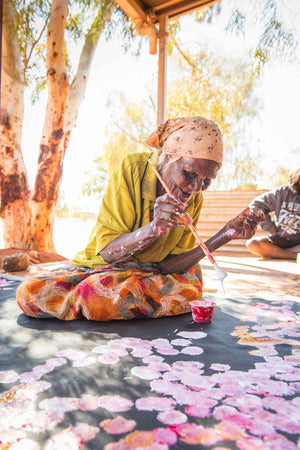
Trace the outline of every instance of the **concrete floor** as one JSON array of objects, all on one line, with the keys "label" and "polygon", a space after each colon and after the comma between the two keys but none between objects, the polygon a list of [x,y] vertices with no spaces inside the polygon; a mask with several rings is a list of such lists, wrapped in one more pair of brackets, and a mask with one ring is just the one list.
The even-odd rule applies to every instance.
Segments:
[{"label": "concrete floor", "polygon": [[[260,294],[264,296],[269,294],[281,296],[291,296],[300,301],[300,261],[270,260],[265,260],[249,255],[233,253],[229,255],[228,251],[226,255],[216,253],[215,258],[219,266],[223,269],[227,271],[228,275],[223,282],[227,297],[231,294]],[[27,271],[21,272],[7,273],[0,270],[0,276],[9,279],[23,279],[36,276],[43,273],[48,273],[52,270],[62,267],[68,262],[55,262],[57,263],[36,264],[32,264]],[[215,293],[221,293],[221,287],[220,283],[217,279],[214,269],[210,262],[206,258],[202,260],[201,265],[203,271],[204,287],[204,292]]]},{"label": "concrete floor", "polygon": [[[300,262],[270,259],[266,260],[253,256],[239,256],[235,255],[216,255],[215,258],[219,266],[223,269],[227,271],[228,275],[224,281],[224,285],[227,295],[239,293],[244,294],[260,293],[265,295],[270,294],[292,296],[300,300]],[[204,280],[204,288],[210,289],[219,288],[215,272],[211,264],[205,258],[201,265],[203,270]]]}]

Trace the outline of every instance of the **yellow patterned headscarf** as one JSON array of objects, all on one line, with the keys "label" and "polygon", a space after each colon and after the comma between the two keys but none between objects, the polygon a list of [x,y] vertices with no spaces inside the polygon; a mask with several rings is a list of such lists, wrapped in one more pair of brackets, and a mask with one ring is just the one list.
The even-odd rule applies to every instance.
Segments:
[{"label": "yellow patterned headscarf", "polygon": [[145,141],[150,146],[160,149],[164,153],[170,154],[173,156],[178,156],[190,158],[199,158],[212,160],[218,163],[219,167],[222,165],[223,145],[222,134],[218,126],[212,121],[199,116],[190,117],[170,119],[162,123]]}]

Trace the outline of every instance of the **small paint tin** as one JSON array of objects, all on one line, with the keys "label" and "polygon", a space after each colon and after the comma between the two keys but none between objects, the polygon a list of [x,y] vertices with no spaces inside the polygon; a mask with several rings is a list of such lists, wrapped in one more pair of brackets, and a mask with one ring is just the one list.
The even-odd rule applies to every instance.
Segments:
[{"label": "small paint tin", "polygon": [[210,301],[202,301],[194,300],[196,301],[191,301],[190,304],[192,312],[193,320],[196,322],[207,323],[212,321],[215,304],[214,302]]}]

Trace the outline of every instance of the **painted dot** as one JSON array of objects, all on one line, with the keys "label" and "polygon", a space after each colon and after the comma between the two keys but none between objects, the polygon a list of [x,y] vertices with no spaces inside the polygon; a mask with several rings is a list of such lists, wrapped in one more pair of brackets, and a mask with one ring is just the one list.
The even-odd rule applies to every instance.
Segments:
[{"label": "painted dot", "polygon": [[131,355],[137,358],[143,358],[148,356],[152,354],[152,350],[147,348],[137,348],[132,350]]},{"label": "painted dot", "polygon": [[99,396],[95,396],[90,394],[84,394],[81,396],[79,408],[80,409],[84,411],[91,411],[97,409],[99,406]]},{"label": "painted dot", "polygon": [[73,431],[80,439],[83,443],[87,442],[95,437],[96,435],[100,430],[98,427],[92,426],[86,423],[76,423],[75,427],[73,427]]},{"label": "painted dot", "polygon": [[161,372],[169,371],[171,368],[169,364],[163,362],[159,363],[153,362],[155,363],[150,363],[149,366],[150,369],[155,370]]},{"label": "painted dot", "polygon": [[164,359],[163,357],[155,355],[149,355],[151,356],[146,356],[146,357],[142,359],[143,363],[147,364],[154,363],[158,363],[163,361]]},{"label": "painted dot", "polygon": [[171,341],[171,344],[177,346],[187,346],[191,344],[191,341],[187,339],[175,339]]},{"label": "painted dot", "polygon": [[118,395],[105,395],[107,396],[103,396],[99,397],[99,407],[102,407],[110,411],[115,412],[124,412],[129,410],[133,406],[133,402],[130,400],[126,398],[122,397]]},{"label": "painted dot", "polygon": [[190,347],[185,347],[181,350],[181,354],[182,353],[190,355],[199,355],[203,353],[203,349],[201,347],[195,346],[188,346]]},{"label": "painted dot", "polygon": [[153,397],[145,397],[137,399],[136,404],[136,410],[151,411],[168,411],[173,409],[175,405],[175,401],[171,398]]},{"label": "painted dot", "polygon": [[146,380],[154,380],[160,378],[161,374],[156,370],[152,369],[147,366],[136,366],[131,369],[131,373],[139,378]]},{"label": "painted dot", "polygon": [[112,434],[121,434],[126,433],[133,430],[136,426],[136,422],[133,420],[128,420],[124,418],[121,416],[116,416],[116,417],[112,419],[108,419],[104,420],[99,424],[107,433]]},{"label": "painted dot", "polygon": [[72,365],[74,367],[86,367],[96,363],[97,362],[96,358],[92,357],[88,357],[83,359],[74,361]]},{"label": "painted dot", "polygon": [[172,425],[185,423],[187,420],[187,416],[183,413],[179,411],[165,411],[167,412],[162,412],[158,414],[157,419],[158,420],[163,423],[167,425]]},{"label": "painted dot", "polygon": [[203,332],[189,332],[184,331],[177,333],[177,335],[183,337],[183,338],[192,339],[201,339],[206,337],[207,335],[207,333]]},{"label": "painted dot", "polygon": [[159,444],[170,446],[175,444],[177,442],[177,438],[176,433],[175,433],[171,430],[167,428],[157,428],[153,430],[153,431],[155,435],[155,441]]},{"label": "painted dot", "polygon": [[214,370],[215,371],[226,371],[231,369],[230,365],[223,364],[219,364],[216,363],[212,364],[211,363],[210,369]]},{"label": "painted dot", "polygon": [[62,397],[53,397],[53,398],[42,400],[39,404],[40,409],[47,410],[59,411],[62,412],[73,411],[79,408],[80,403],[80,399],[76,398]]},{"label": "painted dot", "polygon": [[163,355],[176,355],[180,352],[178,350],[170,346],[168,347],[160,347],[156,349],[157,352]]},{"label": "painted dot", "polygon": [[103,354],[98,357],[98,361],[103,364],[115,364],[119,362],[119,357],[113,354]]},{"label": "painted dot", "polygon": [[12,370],[7,370],[9,371],[0,371],[0,383],[12,383],[16,381],[19,377],[18,373]]}]

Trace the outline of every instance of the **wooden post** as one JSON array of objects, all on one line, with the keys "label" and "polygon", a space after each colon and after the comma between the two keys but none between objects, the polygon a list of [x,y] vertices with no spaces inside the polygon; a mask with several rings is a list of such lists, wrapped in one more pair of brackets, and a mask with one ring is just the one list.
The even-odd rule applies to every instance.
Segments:
[{"label": "wooden post", "polygon": [[166,88],[167,66],[167,50],[168,36],[167,34],[168,16],[165,14],[159,16],[159,45],[158,68],[158,104],[157,123],[158,127],[165,119],[166,115]]}]

